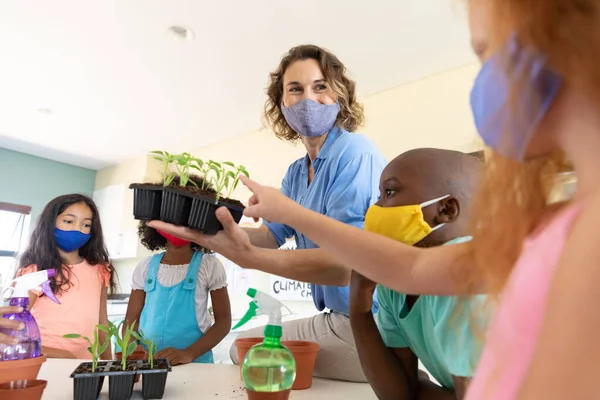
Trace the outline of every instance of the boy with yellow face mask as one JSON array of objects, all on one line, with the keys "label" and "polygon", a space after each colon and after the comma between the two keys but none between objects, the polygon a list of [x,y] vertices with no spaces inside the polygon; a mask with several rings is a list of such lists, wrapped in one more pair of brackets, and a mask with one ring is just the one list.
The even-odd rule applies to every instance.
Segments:
[{"label": "boy with yellow face mask", "polygon": [[[479,355],[477,343],[472,334],[469,313],[470,303],[460,304],[456,297],[414,296],[393,291],[377,284],[379,307],[376,325],[371,309],[375,284],[353,271],[351,286],[350,319],[362,367],[369,382],[380,399],[396,398],[425,399],[462,399]],[[472,156],[459,152],[436,149],[417,149],[402,154],[387,165],[380,179],[380,200],[369,209],[365,218],[365,229],[407,244],[422,247],[448,245],[468,240],[469,211],[478,180],[483,170],[483,164]],[[418,361],[422,363],[432,376],[440,383],[441,387],[428,380],[419,378]]]}]

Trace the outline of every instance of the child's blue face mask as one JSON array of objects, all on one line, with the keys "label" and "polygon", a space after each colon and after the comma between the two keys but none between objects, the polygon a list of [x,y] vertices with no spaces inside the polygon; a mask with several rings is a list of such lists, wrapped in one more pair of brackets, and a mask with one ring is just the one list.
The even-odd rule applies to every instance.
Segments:
[{"label": "child's blue face mask", "polygon": [[55,237],[57,245],[59,248],[68,253],[72,252],[79,249],[87,243],[91,239],[91,234],[86,234],[82,232],[77,230],[65,231],[55,227]]},{"label": "child's blue face mask", "polygon": [[[492,55],[483,65],[475,81],[471,94],[471,107],[476,127],[485,144],[503,156],[519,161],[523,160],[530,142],[557,95],[562,85],[562,78],[548,69],[545,58],[519,46],[516,37],[508,42],[505,48]],[[509,103],[509,95],[512,82],[519,77],[523,77],[523,83],[527,85],[522,92],[516,94],[514,109]],[[507,66],[511,68],[510,75]],[[506,57],[510,58],[508,63]]]}]

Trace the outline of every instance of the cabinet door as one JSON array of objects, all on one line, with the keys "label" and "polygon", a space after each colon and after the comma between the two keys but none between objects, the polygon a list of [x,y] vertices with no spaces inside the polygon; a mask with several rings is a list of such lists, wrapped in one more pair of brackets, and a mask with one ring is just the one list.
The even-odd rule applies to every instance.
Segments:
[{"label": "cabinet door", "polygon": [[99,210],[100,218],[104,235],[104,239],[111,259],[118,259],[122,250],[122,238],[123,210],[126,185],[120,184],[109,186],[105,188],[94,191],[93,195],[93,199]]}]

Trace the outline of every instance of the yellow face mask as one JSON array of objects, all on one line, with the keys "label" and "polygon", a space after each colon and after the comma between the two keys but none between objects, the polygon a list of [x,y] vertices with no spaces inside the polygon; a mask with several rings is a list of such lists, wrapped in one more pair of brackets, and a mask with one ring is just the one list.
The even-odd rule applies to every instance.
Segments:
[{"label": "yellow face mask", "polygon": [[416,205],[389,207],[383,207],[376,205],[371,206],[366,213],[364,224],[364,229],[371,232],[379,234],[411,246],[417,243],[434,231],[442,227],[445,224],[440,224],[432,228],[424,219],[422,208],[429,206],[449,197],[448,195]]}]

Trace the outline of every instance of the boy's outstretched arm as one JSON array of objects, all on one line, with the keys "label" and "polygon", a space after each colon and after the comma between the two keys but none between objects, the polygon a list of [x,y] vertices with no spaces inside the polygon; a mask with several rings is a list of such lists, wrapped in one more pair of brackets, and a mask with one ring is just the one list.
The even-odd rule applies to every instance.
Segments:
[{"label": "boy's outstretched arm", "polygon": [[418,359],[409,348],[388,348],[384,342],[371,312],[373,294],[376,284],[353,271],[351,286],[350,311],[350,320],[362,368],[372,388],[380,400],[395,399],[406,400],[410,399],[429,400],[454,400],[463,398],[456,396],[454,392],[445,389],[427,380],[420,380],[418,376]]},{"label": "boy's outstretched arm", "polygon": [[231,310],[227,287],[210,291],[212,305],[215,319],[215,323],[206,331],[202,337],[186,349],[176,349],[172,347],[166,348],[157,353],[156,358],[167,358],[172,365],[186,364],[189,363],[213,349],[229,332],[231,328]]},{"label": "boy's outstretched arm", "polygon": [[[459,244],[452,246],[421,249],[406,245],[385,237],[350,226],[304,208],[282,194],[276,189],[261,185],[245,177],[240,177],[242,181],[254,194],[249,201],[249,206],[243,211],[246,216],[284,224],[300,231],[325,250],[338,262],[374,281],[384,283],[388,288],[408,294],[455,295],[464,293],[459,283],[469,276],[474,266],[474,262],[470,256],[470,243]],[[474,290],[481,291],[485,286],[479,281]]]},{"label": "boy's outstretched arm", "polygon": [[[416,376],[410,376],[409,372],[405,369],[400,361],[390,349],[384,343],[372,314],[373,296],[376,284],[353,271],[351,278],[349,311],[352,330],[362,369],[370,385],[380,400],[394,399],[401,400],[414,399],[416,394]],[[415,361],[415,375],[417,366]]]}]

